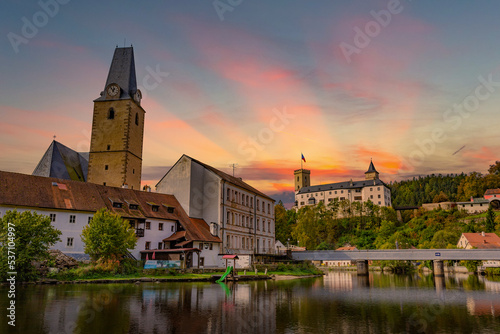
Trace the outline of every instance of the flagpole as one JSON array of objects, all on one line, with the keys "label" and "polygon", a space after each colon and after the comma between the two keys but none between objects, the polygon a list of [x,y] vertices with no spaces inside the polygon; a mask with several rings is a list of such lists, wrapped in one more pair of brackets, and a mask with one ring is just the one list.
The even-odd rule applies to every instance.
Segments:
[{"label": "flagpole", "polygon": [[303,165],[302,152],[301,155],[301,171],[303,169]]}]

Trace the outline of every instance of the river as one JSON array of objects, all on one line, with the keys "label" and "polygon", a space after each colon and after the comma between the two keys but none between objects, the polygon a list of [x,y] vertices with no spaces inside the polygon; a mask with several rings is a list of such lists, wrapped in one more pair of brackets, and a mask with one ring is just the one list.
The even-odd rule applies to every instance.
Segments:
[{"label": "river", "polygon": [[324,277],[292,280],[250,282],[231,284],[203,283],[173,283],[41,285],[18,286],[16,300],[16,327],[9,326],[5,315],[9,300],[6,287],[0,287],[0,306],[2,313],[0,324],[0,333],[92,333],[310,333],[500,333],[500,282],[491,281],[482,277],[463,275],[451,275],[436,281],[431,277],[419,274],[401,275],[370,273],[369,278],[356,276],[356,272],[328,272]]}]

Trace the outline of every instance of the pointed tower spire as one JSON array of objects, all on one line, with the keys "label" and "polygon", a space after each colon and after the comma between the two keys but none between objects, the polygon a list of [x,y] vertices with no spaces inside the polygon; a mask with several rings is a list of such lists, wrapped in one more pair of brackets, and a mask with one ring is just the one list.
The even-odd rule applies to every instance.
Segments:
[{"label": "pointed tower spire", "polygon": [[[101,101],[113,99],[113,100],[122,99],[128,99],[133,98],[137,91],[137,87],[135,65],[133,47],[125,47],[121,48],[117,47],[115,49],[111,65],[109,71],[104,89],[99,98],[94,101]],[[118,85],[118,91],[109,88],[114,85]]]},{"label": "pointed tower spire", "polygon": [[374,166],[372,159],[371,158],[370,164],[368,169],[365,173],[365,179],[368,180],[372,179],[374,180],[379,178],[379,174],[375,167]]}]

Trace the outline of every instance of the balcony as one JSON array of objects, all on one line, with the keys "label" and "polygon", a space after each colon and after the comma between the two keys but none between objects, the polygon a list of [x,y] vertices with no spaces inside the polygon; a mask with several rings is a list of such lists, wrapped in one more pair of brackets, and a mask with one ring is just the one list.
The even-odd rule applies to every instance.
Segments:
[{"label": "balcony", "polygon": [[136,230],[136,236],[139,237],[144,237],[144,230],[143,228],[139,228],[137,229]]}]

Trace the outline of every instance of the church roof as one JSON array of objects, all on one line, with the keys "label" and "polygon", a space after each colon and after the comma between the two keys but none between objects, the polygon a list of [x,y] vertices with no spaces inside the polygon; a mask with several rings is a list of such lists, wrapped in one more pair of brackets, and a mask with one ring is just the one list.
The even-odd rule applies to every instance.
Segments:
[{"label": "church roof", "polygon": [[348,181],[326,184],[318,185],[314,186],[304,187],[299,190],[298,194],[301,194],[322,191],[338,190],[347,189],[351,189],[367,187],[372,186],[382,186],[380,185],[386,186],[384,182],[379,179],[373,180],[352,181]]},{"label": "church roof", "polygon": [[365,173],[365,174],[374,172],[378,173],[375,168],[373,162],[371,161],[368,169]]},{"label": "church roof", "polygon": [[[131,99],[137,90],[136,74],[133,47],[128,47],[118,48],[118,46],[115,50],[110,68],[104,89],[110,84],[114,83],[119,85],[121,89],[121,93],[119,99]],[[106,100],[105,92],[103,90],[100,97],[94,101],[102,101]]]},{"label": "church roof", "polygon": [[32,174],[36,176],[51,177],[69,180],[82,181],[86,181],[88,169],[88,154],[79,153],[58,142],[53,140],[49,147],[36,167]]}]

